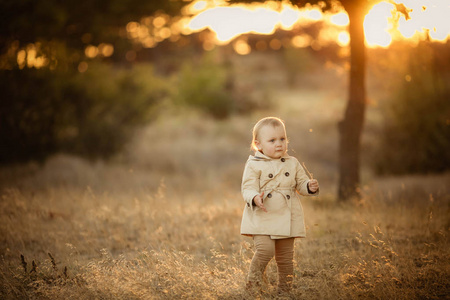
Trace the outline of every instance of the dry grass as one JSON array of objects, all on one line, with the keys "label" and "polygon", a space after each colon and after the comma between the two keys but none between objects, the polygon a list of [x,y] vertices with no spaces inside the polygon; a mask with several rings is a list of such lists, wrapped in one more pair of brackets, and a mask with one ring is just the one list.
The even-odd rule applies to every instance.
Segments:
[{"label": "dry grass", "polygon": [[[250,295],[244,290],[245,278],[253,252],[251,240],[239,235],[242,201],[238,191],[232,183],[228,188],[223,185],[184,193],[175,192],[174,181],[160,179],[141,170],[132,172],[125,166],[90,165],[78,159],[60,156],[32,175],[3,187],[0,209],[1,256],[0,269],[0,298],[5,299],[29,298],[50,299],[252,299],[298,298],[315,299],[436,299],[449,297],[449,193],[448,189],[449,175],[396,178],[376,180],[364,188],[365,197],[361,201],[338,205],[330,196],[303,201],[307,218],[308,238],[296,241],[294,290],[280,298],[276,293],[276,266],[273,261],[269,265],[266,274],[267,279],[260,295]],[[71,172],[66,171],[56,177],[48,176],[71,164]],[[83,187],[85,180],[92,181],[95,187]],[[143,186],[143,179],[149,180],[150,186]],[[87,179],[82,179],[79,174],[87,174]]]},{"label": "dry grass", "polygon": [[[193,114],[173,115],[162,118],[138,135],[127,151],[113,163],[90,162],[63,155],[54,157],[41,166],[33,164],[0,170],[0,299],[314,299],[448,299],[450,294],[449,213],[450,196],[449,189],[450,175],[375,179],[364,169],[363,200],[343,204],[335,203],[337,123],[342,113],[342,92],[284,91],[273,94],[284,103],[274,114],[286,120],[291,150],[308,168],[321,183],[321,197],[303,200],[308,238],[296,241],[294,290],[289,294],[281,296],[276,295],[276,266],[273,261],[269,264],[261,294],[248,294],[245,289],[245,277],[254,251],[251,239],[238,235],[243,204],[239,191],[243,165],[248,155],[252,124],[260,117],[270,113],[259,112],[248,118],[234,116],[231,120],[218,122]],[[377,112],[369,106],[367,129],[376,128]],[[366,144],[374,139],[365,135]]]}]

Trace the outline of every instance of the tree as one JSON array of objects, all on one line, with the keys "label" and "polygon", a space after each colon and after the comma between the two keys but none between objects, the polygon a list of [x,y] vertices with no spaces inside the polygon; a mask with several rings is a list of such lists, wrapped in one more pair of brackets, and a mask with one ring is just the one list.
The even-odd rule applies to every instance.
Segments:
[{"label": "tree", "polygon": [[[180,1],[99,0],[64,1],[56,0],[41,1],[23,0],[0,0],[0,86],[2,93],[0,104],[0,164],[15,163],[32,159],[40,161],[56,151],[71,152],[94,158],[111,156],[124,144],[133,126],[146,122],[152,115],[155,105],[168,91],[151,69],[130,68],[125,70],[114,68],[109,64],[98,64],[101,58],[90,61],[89,72],[78,72],[80,63],[86,61],[85,48],[91,44],[109,43],[114,45],[114,56],[110,60],[121,61],[124,57],[123,53],[132,48],[131,41],[120,34],[128,23],[161,12],[178,15],[184,4]],[[22,56],[24,63],[20,65],[17,58],[27,50],[29,57],[45,57],[50,62],[43,68],[26,67],[28,57]]]},{"label": "tree", "polygon": [[363,0],[341,0],[342,5],[349,15],[349,21],[350,49],[351,53],[348,95],[348,99],[344,117],[339,123],[339,172],[338,195],[339,200],[345,200],[358,195],[358,190],[360,182],[360,148],[366,108],[365,63],[365,38],[363,25],[365,16],[368,11],[367,1]]},{"label": "tree", "polygon": [[[121,48],[126,39],[121,38],[119,29],[125,27],[128,22],[138,20],[143,17],[151,15],[161,11],[174,15],[178,14],[185,3],[181,1],[151,1],[129,0],[86,0],[76,1],[70,0],[66,1],[52,0],[43,1],[23,0],[5,0],[0,2],[0,66],[5,66],[4,60],[7,54],[18,50],[31,43],[41,43],[40,51],[50,59],[58,55],[58,67],[62,64],[63,58],[77,63],[87,44],[111,43],[115,44],[115,48]],[[16,55],[10,55],[15,61]]]},{"label": "tree", "polygon": [[[340,7],[344,8],[349,17],[350,53],[351,51],[350,63],[348,95],[348,99],[343,120],[338,123],[339,133],[339,169],[338,200],[343,201],[359,195],[360,175],[360,151],[361,137],[363,130],[366,106],[365,63],[365,38],[363,25],[365,16],[368,12],[371,4],[379,3],[379,0],[345,0],[335,1],[331,0],[323,1],[308,0],[304,1],[300,0],[290,0],[291,4],[301,7],[308,4],[313,5],[318,5],[324,10],[334,10]],[[266,1],[240,0],[232,0],[229,2],[236,3],[264,2]],[[405,10],[404,6],[401,7],[397,6],[397,11]]]},{"label": "tree", "polygon": [[[21,48],[28,43],[38,42],[50,46],[46,48],[51,59],[55,47],[61,46],[68,49],[66,57],[72,58],[65,66],[75,65],[86,43],[84,37],[89,37],[92,42],[119,42],[118,28],[130,21],[136,20],[140,17],[149,15],[163,9],[174,14],[179,14],[182,6],[190,3],[182,0],[162,1],[116,0],[64,1],[52,0],[41,2],[26,0],[8,0],[0,2],[0,66],[6,66],[5,57],[11,49],[17,48],[17,41]],[[350,21],[349,29],[351,49],[348,96],[347,105],[343,120],[339,122],[339,187],[338,196],[340,200],[345,200],[358,195],[358,189],[360,181],[360,144],[364,123],[366,104],[365,69],[365,42],[363,23],[370,4],[374,4],[381,0],[304,0],[290,0],[291,3],[300,7],[308,4],[313,5],[318,5],[324,10],[330,10],[342,7],[347,11]],[[229,0],[229,4],[236,3],[265,2],[265,0]],[[397,6],[398,11],[406,11],[404,6]],[[11,55],[13,61],[17,55]],[[70,50],[78,53],[73,54]]]}]

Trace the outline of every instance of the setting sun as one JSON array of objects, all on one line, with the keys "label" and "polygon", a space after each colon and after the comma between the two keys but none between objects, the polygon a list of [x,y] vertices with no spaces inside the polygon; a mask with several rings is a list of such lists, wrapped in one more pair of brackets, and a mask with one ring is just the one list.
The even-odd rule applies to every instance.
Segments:
[{"label": "setting sun", "polygon": [[255,8],[237,7],[218,7],[203,11],[193,18],[189,25],[192,30],[201,30],[205,28],[208,28],[216,34],[217,41],[220,43],[226,43],[238,36],[247,33],[272,34],[278,26],[279,27],[283,20],[288,24],[292,18],[290,13],[282,14],[268,8],[259,7]]},{"label": "setting sun", "polygon": [[[322,20],[331,27],[339,27],[335,30],[326,29],[320,36],[326,40],[316,41],[321,43],[333,40],[341,46],[346,46],[349,42],[349,36],[342,28],[348,26],[349,20],[347,13],[342,11],[335,14],[323,13],[317,8],[312,6],[300,9],[285,3],[276,5],[272,3],[245,5],[225,6],[223,1],[208,2],[204,1],[197,1],[192,4],[190,13],[193,17],[187,25],[188,29],[194,32],[209,29],[215,34],[216,44],[226,44],[242,34],[253,33],[268,35],[274,33],[276,29],[290,30],[296,25],[301,26]],[[409,39],[414,42],[428,37],[433,41],[446,42],[450,34],[450,22],[447,17],[450,13],[450,5],[444,1],[416,1],[404,0],[403,2],[409,13],[409,19],[397,12],[394,4],[384,1],[380,2],[373,6],[366,16],[364,24],[367,47],[388,47],[393,40]],[[302,47],[309,46],[311,41],[300,36],[295,36],[292,41],[292,45]]]}]

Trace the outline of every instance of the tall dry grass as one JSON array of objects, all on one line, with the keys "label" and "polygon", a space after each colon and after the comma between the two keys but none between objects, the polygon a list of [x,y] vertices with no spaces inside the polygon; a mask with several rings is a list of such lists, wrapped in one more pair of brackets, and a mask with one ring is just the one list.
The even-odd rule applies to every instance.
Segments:
[{"label": "tall dry grass", "polygon": [[[337,165],[337,122],[342,116],[345,91],[329,88],[321,90],[281,90],[272,94],[280,104],[274,111],[259,111],[248,117],[237,116],[218,122],[193,112],[164,115],[137,135],[126,151],[109,163],[88,161],[65,155],[55,156],[43,165],[32,164],[0,169],[0,299],[316,299],[444,299],[450,296],[449,211],[449,190],[450,174],[375,179],[367,168],[363,168],[363,199],[340,205],[335,200]],[[276,264],[271,262],[266,271],[264,283],[260,294],[250,294],[245,289],[245,278],[254,250],[251,239],[238,235],[243,204],[239,189],[243,166],[248,155],[252,126],[257,119],[270,114],[279,116],[286,121],[291,152],[307,165],[321,183],[321,197],[303,200],[308,238],[295,241],[294,289],[286,295],[276,295]],[[363,149],[371,149],[379,119],[377,107],[369,106]],[[365,151],[365,157],[370,159],[370,151]]]},{"label": "tall dry grass", "polygon": [[[305,150],[304,161],[321,183],[322,195],[319,199],[303,199],[308,238],[296,241],[294,288],[290,294],[276,295],[276,263],[269,264],[261,294],[249,294],[245,289],[245,278],[254,250],[251,239],[238,235],[243,204],[239,190],[242,167],[246,159],[252,120],[238,117],[229,121],[217,122],[196,117],[176,117],[160,120],[141,134],[127,152],[113,163],[88,162],[78,158],[62,155],[56,156],[42,166],[30,165],[0,170],[1,185],[0,220],[0,299],[256,299],[355,299],[436,299],[449,297],[449,182],[450,174],[377,179],[366,175],[363,200],[342,204],[335,202],[333,184],[336,164],[331,153],[325,151],[331,131],[307,130],[307,124],[287,117],[291,139],[291,147],[298,155],[308,146],[296,141],[293,136],[306,135],[308,140],[324,140],[324,144],[310,145],[316,153]],[[310,126],[314,129],[324,126],[319,123]]]},{"label": "tall dry grass", "polygon": [[[260,295],[248,294],[245,289],[245,278],[253,252],[252,240],[238,235],[243,204],[238,191],[231,189],[198,191],[187,194],[170,193],[163,180],[153,193],[143,190],[119,194],[93,191],[89,186],[83,190],[68,185],[38,190],[14,187],[2,189],[0,229],[2,237],[0,271],[0,296],[4,299],[33,298],[48,299],[251,299],[255,297],[265,299],[280,298],[276,293],[276,265],[271,261],[266,272],[266,280]],[[448,297],[449,287],[449,218],[448,175],[442,177],[398,178],[377,182],[365,188],[365,197],[360,201],[340,205],[328,198],[304,199],[308,238],[296,241],[294,290],[281,298],[330,299],[435,299]],[[407,193],[410,180],[415,181],[415,196]],[[380,188],[393,196],[379,196]],[[130,170],[123,169],[124,177]],[[35,180],[42,180],[37,173]]]}]

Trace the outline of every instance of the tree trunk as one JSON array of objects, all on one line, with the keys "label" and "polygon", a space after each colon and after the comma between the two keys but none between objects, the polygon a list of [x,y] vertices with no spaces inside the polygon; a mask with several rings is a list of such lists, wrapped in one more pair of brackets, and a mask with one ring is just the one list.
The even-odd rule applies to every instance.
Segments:
[{"label": "tree trunk", "polygon": [[348,100],[344,118],[338,125],[339,129],[339,176],[338,199],[344,201],[359,195],[360,173],[360,143],[364,123],[366,102],[365,93],[365,46],[364,29],[363,25],[365,15],[367,11],[366,6],[360,1],[342,1],[350,19],[349,29],[351,56],[351,62],[349,83]]}]

